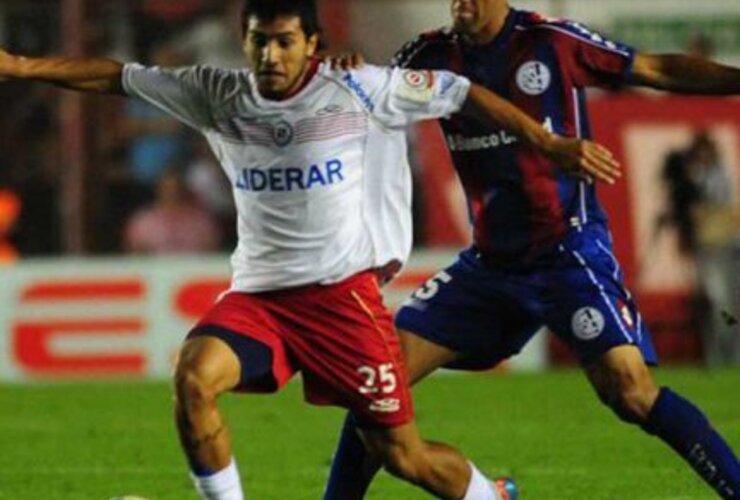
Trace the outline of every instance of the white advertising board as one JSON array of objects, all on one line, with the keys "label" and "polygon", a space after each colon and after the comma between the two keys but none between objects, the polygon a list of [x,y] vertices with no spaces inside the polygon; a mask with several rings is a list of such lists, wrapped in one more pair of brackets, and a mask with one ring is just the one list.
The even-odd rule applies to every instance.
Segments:
[{"label": "white advertising board", "polygon": [[[187,332],[229,284],[228,258],[217,256],[204,258],[145,258],[28,260],[0,270],[0,380],[20,382],[112,377],[165,378],[170,374],[175,353]],[[388,305],[394,309],[420,284],[454,259],[454,253],[418,253],[401,276],[384,289]],[[511,366],[515,368],[540,368],[544,362],[544,336],[540,337]]]}]

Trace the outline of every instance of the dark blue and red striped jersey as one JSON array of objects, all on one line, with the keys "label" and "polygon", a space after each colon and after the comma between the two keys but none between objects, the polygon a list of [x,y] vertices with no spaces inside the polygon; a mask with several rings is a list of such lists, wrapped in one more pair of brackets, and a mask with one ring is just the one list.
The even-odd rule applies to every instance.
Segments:
[{"label": "dark blue and red striped jersey", "polygon": [[[475,45],[451,30],[442,30],[424,34],[401,49],[394,58],[393,65],[418,69],[447,69],[463,75],[508,100],[558,134],[573,137],[590,138],[590,133],[585,102],[585,87],[618,87],[630,74],[635,50],[622,44],[610,41],[575,22],[547,19],[533,12],[511,9],[503,29],[493,41],[486,45]],[[457,115],[441,123],[453,161],[466,193],[474,228],[474,244],[489,260],[503,264],[527,263],[548,252],[571,230],[578,230],[588,223],[606,224],[606,216],[597,199],[594,186],[568,176],[547,158],[520,144],[517,139],[504,131],[487,129],[473,120]]]}]

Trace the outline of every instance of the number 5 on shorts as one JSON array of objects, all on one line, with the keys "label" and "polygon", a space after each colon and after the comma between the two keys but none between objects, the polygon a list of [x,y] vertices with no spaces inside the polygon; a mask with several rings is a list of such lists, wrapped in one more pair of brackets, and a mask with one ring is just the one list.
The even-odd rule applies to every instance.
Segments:
[{"label": "number 5 on shorts", "polygon": [[434,297],[439,291],[440,285],[448,283],[452,281],[452,277],[445,271],[441,271],[431,278],[421,287],[413,293],[412,298],[420,300],[428,300]]}]

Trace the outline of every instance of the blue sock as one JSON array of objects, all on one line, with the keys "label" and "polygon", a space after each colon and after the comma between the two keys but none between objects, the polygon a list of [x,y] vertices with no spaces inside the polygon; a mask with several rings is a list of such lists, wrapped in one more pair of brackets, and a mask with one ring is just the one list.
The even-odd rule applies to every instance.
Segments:
[{"label": "blue sock", "polygon": [[206,477],[214,475],[218,472],[199,464],[193,459],[187,458],[190,466],[191,471],[195,476],[200,477]]},{"label": "blue sock", "polygon": [[713,428],[702,412],[691,403],[667,388],[662,388],[646,422],[641,426],[645,431],[662,439],[687,461],[698,474],[724,499],[740,499],[740,463],[726,442]]},{"label": "blue sock", "polygon": [[349,413],[343,426],[338,446],[333,459],[330,474],[324,494],[323,500],[359,500],[363,498],[379,466],[373,463],[356,431],[357,427],[353,416]]}]

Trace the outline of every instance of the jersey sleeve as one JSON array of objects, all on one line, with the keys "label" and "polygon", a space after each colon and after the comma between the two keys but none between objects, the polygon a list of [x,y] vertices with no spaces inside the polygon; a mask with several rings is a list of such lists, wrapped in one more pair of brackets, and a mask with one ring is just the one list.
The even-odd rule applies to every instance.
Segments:
[{"label": "jersey sleeve", "polygon": [[574,35],[564,44],[567,48],[571,69],[575,83],[581,87],[593,86],[609,88],[618,87],[625,83],[630,76],[636,51],[631,47],[621,43],[610,40],[578,23],[568,22],[563,27]]},{"label": "jersey sleeve", "polygon": [[390,66],[405,69],[415,69],[430,68],[431,64],[423,65],[422,59],[427,45],[426,41],[423,38],[419,37],[408,42],[395,53],[390,62]]},{"label": "jersey sleeve", "polygon": [[200,66],[177,68],[146,67],[139,64],[128,64],[124,66],[122,81],[123,88],[127,95],[146,101],[193,128],[201,130],[211,128],[213,123],[213,108],[235,83],[233,75],[225,70]]},{"label": "jersey sleeve", "polygon": [[429,69],[438,70],[449,69],[449,62],[446,57],[450,49],[449,45],[450,39],[450,34],[441,30],[437,30],[430,32],[424,33],[406,43],[395,53],[390,62],[390,66],[405,69]]},{"label": "jersey sleeve", "polygon": [[387,126],[401,128],[418,121],[448,117],[461,109],[466,99],[471,85],[468,79],[446,71],[412,70],[397,68],[383,68],[367,66],[357,75],[359,81],[369,81],[371,90],[368,102],[375,117]]}]

